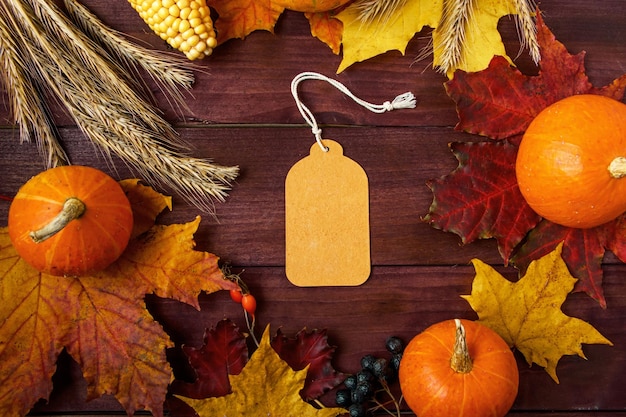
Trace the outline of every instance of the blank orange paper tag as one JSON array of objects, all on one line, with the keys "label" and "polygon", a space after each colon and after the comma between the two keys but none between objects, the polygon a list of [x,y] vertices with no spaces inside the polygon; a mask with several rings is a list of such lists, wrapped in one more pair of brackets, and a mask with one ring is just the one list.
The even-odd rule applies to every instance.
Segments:
[{"label": "blank orange paper tag", "polygon": [[324,139],[323,143],[329,149],[325,153],[317,142],[311,147],[310,155],[297,162],[288,173],[285,184],[286,240],[286,275],[291,282],[298,286],[355,286],[364,283],[370,275],[369,191],[367,175],[359,164],[343,155],[343,150],[340,144],[331,140]]}]

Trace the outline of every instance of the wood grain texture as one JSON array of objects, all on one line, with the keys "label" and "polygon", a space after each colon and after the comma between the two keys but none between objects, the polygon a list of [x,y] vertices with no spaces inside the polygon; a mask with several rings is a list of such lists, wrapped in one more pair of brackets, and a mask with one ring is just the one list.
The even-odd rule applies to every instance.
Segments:
[{"label": "wood grain texture", "polygon": [[[447,80],[430,68],[429,61],[413,62],[427,42],[428,30],[418,35],[409,44],[405,55],[392,51],[334,75],[341,59],[310,35],[308,23],[300,13],[285,12],[273,33],[256,31],[245,40],[232,40],[219,47],[212,57],[200,63],[197,80],[189,95],[188,108],[181,113],[171,108],[159,90],[153,89],[159,107],[193,148],[194,156],[207,157],[223,165],[238,165],[242,170],[226,202],[215,205],[216,219],[205,212],[196,238],[199,249],[216,253],[246,280],[259,301],[259,329],[268,324],[290,335],[304,328],[328,328],[330,343],[338,347],[333,365],[344,372],[356,372],[361,357],[367,353],[384,353],[384,339],[394,334],[407,340],[433,322],[455,317],[476,318],[460,295],[469,293],[474,271],[468,262],[475,257],[498,267],[505,276],[515,280],[517,271],[503,266],[493,239],[462,246],[459,237],[436,230],[420,220],[427,212],[433,197],[425,182],[448,173],[458,165],[447,146],[450,142],[483,139],[454,130],[457,114],[442,85]],[[314,138],[296,108],[289,90],[291,79],[301,71],[316,71],[336,78],[365,100],[380,103],[408,90],[417,94],[418,108],[374,116],[323,82],[303,82],[300,97],[314,113],[326,137],[340,141],[347,155],[364,167],[370,182],[370,220],[373,271],[365,285],[353,288],[296,288],[284,276],[284,179],[290,167],[307,154]],[[559,417],[626,416],[623,376],[626,372],[626,267],[611,255],[606,256],[604,289],[609,308],[603,310],[585,294],[571,294],[564,307],[566,313],[590,322],[615,345],[583,347],[588,360],[565,356],[556,369],[562,383],[556,385],[540,367],[527,365],[517,351],[521,377],[519,395],[510,415],[524,417],[549,415]],[[572,54],[586,50],[587,73],[595,86],[605,85],[626,71],[626,44],[623,40],[626,12],[623,1],[550,0],[540,4],[547,24]],[[201,311],[173,301],[147,296],[148,308],[178,345],[167,354],[179,376],[191,379],[180,345],[200,346],[204,330],[226,316],[245,327],[241,312],[226,294],[201,295]],[[113,397],[105,397],[87,402],[81,371],[68,355],[61,355],[52,398],[35,406],[32,415],[125,415]],[[44,167],[34,144],[19,144],[17,129],[11,126],[9,109],[0,103],[0,195],[12,196],[21,184]],[[54,108],[64,145],[74,163],[100,167],[120,179],[134,175],[121,161],[104,159],[62,110]],[[158,49],[166,50],[162,43],[151,33],[125,0],[83,0],[85,4],[107,24]],[[199,212],[174,194],[174,210],[159,217],[162,223],[183,222],[193,219]],[[515,23],[503,18],[500,27],[510,55],[516,56],[518,46]],[[524,54],[516,62],[524,72],[536,72]],[[0,223],[6,224],[8,203],[0,201]]]}]

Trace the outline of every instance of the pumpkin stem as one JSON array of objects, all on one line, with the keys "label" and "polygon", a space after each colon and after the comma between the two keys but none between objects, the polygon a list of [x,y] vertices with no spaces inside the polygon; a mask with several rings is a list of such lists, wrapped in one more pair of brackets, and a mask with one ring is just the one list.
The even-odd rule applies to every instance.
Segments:
[{"label": "pumpkin stem", "polygon": [[464,327],[459,319],[455,319],[456,329],[456,336],[453,354],[452,356],[450,365],[453,370],[458,373],[469,373],[472,369],[472,361],[469,352],[466,340],[466,336]]},{"label": "pumpkin stem", "polygon": [[610,175],[614,178],[618,179],[626,176],[626,157],[619,156],[612,160],[608,168]]},{"label": "pumpkin stem", "polygon": [[38,230],[30,232],[29,236],[36,243],[42,242],[59,232],[73,220],[78,219],[85,212],[86,208],[85,204],[79,199],[75,197],[70,197],[65,202],[60,212],[47,224]]}]

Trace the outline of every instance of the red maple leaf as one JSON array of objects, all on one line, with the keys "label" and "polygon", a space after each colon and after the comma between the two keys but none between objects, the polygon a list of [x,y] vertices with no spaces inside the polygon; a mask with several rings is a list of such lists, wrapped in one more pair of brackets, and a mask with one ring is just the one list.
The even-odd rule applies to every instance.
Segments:
[{"label": "red maple leaf", "polygon": [[[216,327],[205,332],[203,344],[200,348],[183,346],[183,350],[196,374],[197,378],[192,384],[178,379],[174,380],[170,388],[170,393],[196,399],[224,396],[232,392],[228,375],[238,375],[248,362],[249,354],[246,342],[246,337],[232,321],[225,319],[220,321]],[[314,330],[309,332],[304,329],[291,338],[287,337],[279,330],[271,343],[273,348],[281,358],[295,371],[309,367],[304,387],[300,393],[303,399],[307,401],[316,399],[329,390],[337,386],[345,379],[345,375],[333,369],[331,362],[335,348],[328,345],[326,330]],[[198,416],[194,410],[176,397],[169,397],[168,402],[169,411],[178,417],[193,417]]]},{"label": "red maple leaf", "polygon": [[327,341],[327,330],[314,330],[309,332],[305,330],[298,332],[294,338],[285,337],[279,329],[276,336],[272,341],[272,346],[283,360],[287,362],[291,368],[297,371],[309,366],[304,388],[300,393],[304,400],[317,399],[327,391],[339,385],[345,379],[345,375],[335,370],[331,365],[331,361],[335,348],[330,346]]},{"label": "red maple leaf", "polygon": [[[248,350],[245,337],[234,323],[227,319],[222,319],[215,328],[205,330],[203,345],[199,348],[184,345],[182,349],[188,359],[189,363],[195,371],[197,377],[195,383],[188,383],[178,379],[174,380],[170,388],[171,393],[182,395],[189,398],[199,399],[226,395],[231,392],[231,388],[228,375],[239,375],[248,360]],[[178,398],[168,398],[168,407],[177,417],[192,417],[197,415],[194,410]]]},{"label": "red maple leaf", "polygon": [[476,73],[456,72],[454,78],[445,85],[447,93],[456,103],[459,121],[455,129],[485,136],[494,140],[481,143],[451,144],[451,148],[459,160],[459,167],[451,173],[429,184],[434,194],[433,203],[425,219],[435,227],[458,234],[465,244],[479,238],[496,238],[505,263],[511,262],[523,272],[530,262],[552,251],[559,242],[564,242],[563,257],[573,275],[579,279],[575,290],[585,292],[606,308],[606,304],[602,290],[602,272],[601,263],[606,250],[611,250],[622,260],[626,260],[626,248],[622,240],[625,235],[625,220],[621,218],[602,226],[587,230],[567,228],[542,220],[527,204],[520,194],[515,177],[515,162],[518,144],[527,126],[541,110],[560,99],[577,94],[598,94],[621,100],[626,90],[626,74],[607,86],[598,89],[591,84],[585,72],[583,51],[576,55],[569,54],[564,45],[557,41],[537,12],[538,41],[541,51],[540,72],[535,76],[524,75],[501,57],[495,57],[487,69]]},{"label": "red maple leaf", "polygon": [[479,239],[496,238],[501,255],[506,262],[516,246],[541,219],[526,203],[517,185],[515,174],[515,159],[517,152],[517,147],[506,140],[494,143],[490,142],[472,143],[450,143],[451,150],[459,161],[459,167],[451,174],[428,183],[434,194],[434,200],[425,219],[435,227],[458,234],[465,244]]}]

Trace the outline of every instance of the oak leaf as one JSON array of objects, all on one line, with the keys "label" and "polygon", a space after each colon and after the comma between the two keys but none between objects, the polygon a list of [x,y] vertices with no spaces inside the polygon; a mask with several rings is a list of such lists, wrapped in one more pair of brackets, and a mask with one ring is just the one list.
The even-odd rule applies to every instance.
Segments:
[{"label": "oak leaf", "polygon": [[[530,209],[517,188],[514,165],[518,146],[525,129],[539,112],[554,102],[571,95],[584,93],[605,95],[619,100],[623,98],[626,87],[626,74],[600,89],[593,86],[585,73],[584,52],[572,56],[561,43],[557,41],[538,12],[537,23],[537,36],[541,54],[539,75],[524,75],[501,57],[495,57],[486,70],[475,72],[457,71],[453,79],[445,83],[447,93],[456,103],[459,120],[456,129],[492,139],[480,144],[456,144],[450,145],[461,164],[455,171],[430,183],[434,196],[430,211],[424,218],[434,227],[457,233],[465,244],[479,238],[497,238],[500,252],[506,264],[512,263],[523,273],[531,261],[552,251],[559,242],[564,242],[563,257],[570,270],[578,280],[575,289],[586,293],[606,308],[606,303],[602,289],[602,260],[607,249],[613,251],[620,260],[626,261],[626,248],[623,243],[626,233],[623,217],[596,228],[583,231],[559,226],[542,219]],[[478,188],[482,193],[459,187],[459,183],[470,186],[477,181],[488,181],[488,187]],[[501,199],[488,199],[489,196],[501,196]]]},{"label": "oak leaf", "polygon": [[404,54],[410,40],[425,27],[432,28],[433,66],[447,68],[447,74],[450,79],[455,70],[476,71],[486,68],[494,56],[506,56],[505,48],[497,28],[500,18],[507,15],[516,14],[515,2],[511,0],[478,0],[472,3],[472,11],[467,14],[462,46],[459,51],[458,61],[451,65],[447,65],[444,51],[450,46],[450,36],[459,31],[446,29],[442,24],[444,0],[407,0],[403,6],[396,9],[387,17],[366,22],[359,18],[361,12],[358,5],[352,5],[336,16],[344,23],[343,40],[343,59],[337,71],[339,73],[349,66],[389,51],[396,50]]},{"label": "oak leaf", "polygon": [[114,395],[130,416],[138,409],[148,409],[156,416],[162,416],[167,387],[173,377],[164,352],[172,343],[160,324],[153,319],[146,309],[144,299],[146,294],[172,298],[199,308],[197,297],[201,291],[211,292],[236,286],[224,278],[215,255],[194,250],[193,236],[199,226],[199,218],[186,224],[148,227],[150,218],[153,224],[157,214],[170,204],[169,198],[160,196],[136,181],[122,181],[122,185],[132,203],[134,215],[137,221],[134,236],[121,258],[105,270],[91,276],[73,278],[52,276],[39,273],[19,257],[11,244],[6,227],[0,230],[0,415],[11,417],[24,416],[37,400],[48,397],[52,389],[51,377],[55,371],[57,357],[64,348],[81,367],[87,383],[87,398],[92,399],[107,394]]},{"label": "oak leaf", "polygon": [[554,381],[558,383],[556,372],[557,363],[563,355],[577,355],[585,359],[581,344],[613,344],[600,334],[595,328],[585,321],[565,315],[561,310],[561,306],[573,288],[576,280],[569,272],[567,266],[561,258],[562,243],[554,251],[530,264],[524,276],[514,283],[506,279],[490,266],[477,259],[472,261],[476,271],[470,295],[463,296],[478,315],[480,322],[498,333],[511,347],[515,347],[522,353],[529,364],[535,363],[544,368]]},{"label": "oak leaf", "polygon": [[264,332],[259,346],[240,374],[229,376],[232,393],[224,396],[201,399],[193,399],[181,396],[177,396],[196,410],[199,417],[228,416],[303,416],[332,417],[346,413],[347,410],[340,408],[323,408],[319,409],[302,400],[299,392],[304,386],[307,373],[307,368],[295,372],[270,345],[269,325]]}]

